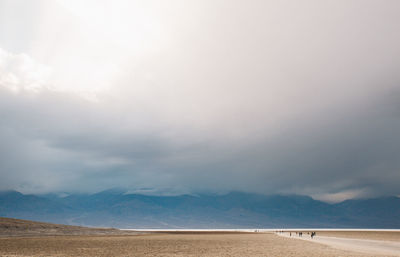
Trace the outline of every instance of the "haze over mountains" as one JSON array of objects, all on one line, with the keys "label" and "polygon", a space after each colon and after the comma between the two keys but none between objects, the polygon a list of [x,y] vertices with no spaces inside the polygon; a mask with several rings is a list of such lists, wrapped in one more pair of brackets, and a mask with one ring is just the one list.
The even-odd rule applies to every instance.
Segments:
[{"label": "haze over mountains", "polygon": [[4,191],[0,193],[0,216],[75,225],[126,228],[249,228],[253,227],[262,228],[316,227],[327,228],[331,227],[344,228],[400,228],[400,197],[387,197],[359,200],[347,200],[341,203],[331,204],[315,200],[308,196],[290,195],[263,195],[238,192],[233,192],[223,195],[205,195],[154,196],[137,194],[128,194],[125,190],[113,189],[93,194],[73,194],[61,197],[54,194],[44,195],[25,195],[15,191]]},{"label": "haze over mountains", "polygon": [[48,192],[95,192],[114,187],[172,189],[177,193],[242,191],[263,194],[290,194],[311,195],[318,199],[344,195],[348,198],[376,197],[384,195],[400,195],[400,29],[400,1],[355,0],[351,1],[249,1],[125,0],[103,1],[53,0],[0,0],[0,190],[15,190],[36,194]]}]

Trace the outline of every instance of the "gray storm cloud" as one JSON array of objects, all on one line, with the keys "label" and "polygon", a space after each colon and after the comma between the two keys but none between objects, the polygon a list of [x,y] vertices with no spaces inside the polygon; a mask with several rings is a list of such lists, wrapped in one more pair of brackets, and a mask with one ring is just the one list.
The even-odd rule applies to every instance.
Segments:
[{"label": "gray storm cloud", "polygon": [[[0,46],[9,47],[0,51],[0,189],[16,189],[27,192],[72,191],[96,191],[112,187],[151,188],[164,192],[224,192],[232,190],[265,193],[300,193],[331,200],[335,197],[399,194],[400,172],[400,50],[399,18],[397,14],[400,4],[396,1],[256,1],[249,3],[242,1],[173,1],[168,4],[152,1],[143,8],[161,21],[163,32],[168,35],[165,45],[158,47],[156,43],[145,53],[129,53],[121,62],[118,49],[101,57],[118,64],[118,73],[113,74],[109,88],[87,95],[78,90],[57,89],[57,84],[63,76],[53,80],[48,72],[60,69],[59,63],[75,57],[61,56],[62,43],[54,45],[56,60],[53,64],[36,51],[11,49],[10,42],[18,40],[18,32],[5,39],[4,34],[15,26],[15,22],[0,26]],[[82,46],[76,60],[87,57],[89,48]],[[52,34],[36,42],[35,47],[50,40],[58,35]],[[73,16],[63,17],[73,29]],[[29,30],[18,23],[18,30]]]}]

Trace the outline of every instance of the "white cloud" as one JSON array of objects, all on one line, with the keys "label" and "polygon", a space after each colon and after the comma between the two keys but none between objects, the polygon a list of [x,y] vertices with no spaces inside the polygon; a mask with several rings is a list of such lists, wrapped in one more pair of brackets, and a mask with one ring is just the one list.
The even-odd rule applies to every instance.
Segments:
[{"label": "white cloud", "polygon": [[4,87],[16,93],[23,91],[32,91],[34,92],[39,90],[46,86],[49,77],[51,73],[51,69],[44,65],[37,62],[27,55],[23,53],[19,54],[15,54],[7,52],[0,48],[0,86]]},{"label": "white cloud", "polygon": [[330,193],[318,195],[312,195],[313,199],[324,201],[324,202],[335,203],[341,202],[346,200],[358,198],[363,197],[367,197],[368,195],[364,190],[358,189],[356,190],[347,190],[335,193]]},{"label": "white cloud", "polygon": [[[139,3],[130,1],[102,5],[95,1],[98,8],[90,8],[87,2],[77,1],[68,9],[62,8],[53,1],[42,1],[40,12],[26,13],[16,19],[1,23],[0,34],[17,42],[30,30],[29,44],[17,54],[0,51],[0,140],[7,143],[0,144],[0,172],[7,180],[0,187],[23,184],[25,190],[81,190],[94,191],[117,186],[186,192],[197,191],[239,190],[269,193],[273,192],[304,193],[332,199],[350,196],[339,192],[356,192],[361,188],[374,194],[398,194],[400,129],[398,96],[400,77],[400,58],[397,1],[386,5],[372,1],[364,1],[361,7],[358,1],[324,3],[311,0],[306,3],[265,1],[251,3],[226,1],[148,1]],[[34,25],[9,33],[25,15],[33,15]],[[145,8],[146,18],[128,16]],[[157,29],[168,35],[158,42]],[[150,32],[153,23],[163,25]],[[36,92],[31,95],[10,93],[15,92]]]}]

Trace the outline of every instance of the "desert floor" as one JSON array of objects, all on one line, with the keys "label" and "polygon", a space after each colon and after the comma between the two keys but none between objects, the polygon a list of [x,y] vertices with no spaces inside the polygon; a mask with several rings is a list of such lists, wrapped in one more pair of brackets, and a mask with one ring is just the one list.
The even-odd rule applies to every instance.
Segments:
[{"label": "desert floor", "polygon": [[317,232],[318,236],[328,236],[332,237],[349,238],[376,240],[395,241],[400,242],[400,232],[396,231],[320,231],[322,232]]},{"label": "desert floor", "polygon": [[290,236],[290,232],[282,233],[278,233],[277,235],[288,238],[323,244],[334,248],[344,250],[369,254],[373,254],[381,256],[400,256],[400,232],[394,232],[360,231],[334,231],[336,232],[331,231],[327,232],[323,231],[319,231],[317,236],[312,239],[308,233],[304,233],[301,238],[298,233],[292,232]]},{"label": "desert floor", "polygon": [[383,256],[355,252],[337,249],[323,244],[279,236],[272,233],[178,233],[172,234],[166,233],[158,234],[128,235],[89,236],[85,235],[26,237],[6,237],[0,238],[0,256],[7,256],[281,256],[305,256],[309,257],[342,256]]}]

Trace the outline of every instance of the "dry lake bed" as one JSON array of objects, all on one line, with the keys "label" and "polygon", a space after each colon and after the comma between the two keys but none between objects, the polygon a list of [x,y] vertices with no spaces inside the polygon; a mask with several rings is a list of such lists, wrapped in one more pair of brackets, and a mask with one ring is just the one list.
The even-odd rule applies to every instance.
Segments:
[{"label": "dry lake bed", "polygon": [[400,256],[400,231],[317,231],[317,236],[313,239],[304,231],[302,239],[293,231],[291,237],[289,232],[281,233],[276,233],[269,231],[255,232],[219,231],[164,231],[160,232],[154,231],[147,232],[143,231],[124,231],[113,229],[94,229],[81,227],[60,225],[5,218],[0,218],[0,256],[137,256],[273,256],[317,257],[334,256]]},{"label": "dry lake bed", "polygon": [[[337,248],[320,243],[281,236],[271,233],[254,233],[216,232],[212,233],[200,232],[194,233],[186,232],[184,233],[162,233],[131,235],[100,235],[92,236],[86,235],[15,237],[6,237],[0,238],[0,256],[7,256],[297,256],[317,256],[391,256],[377,253],[369,254],[363,252],[351,251]],[[394,240],[398,240],[398,235],[392,235]],[[366,238],[366,235],[359,234],[357,236]]]}]

